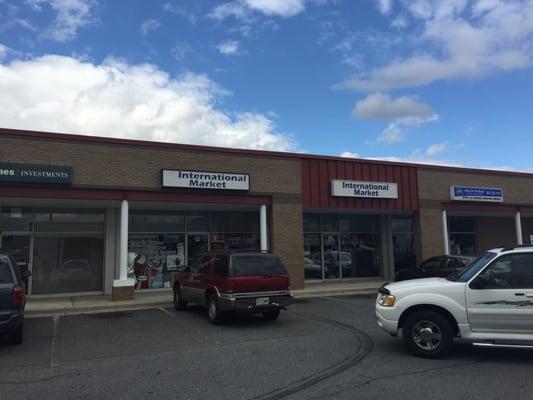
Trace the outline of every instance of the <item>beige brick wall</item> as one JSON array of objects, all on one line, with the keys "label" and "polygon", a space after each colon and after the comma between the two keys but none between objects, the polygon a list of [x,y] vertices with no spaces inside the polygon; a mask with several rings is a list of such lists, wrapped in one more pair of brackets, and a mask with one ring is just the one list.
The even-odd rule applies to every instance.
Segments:
[{"label": "beige brick wall", "polygon": [[274,203],[272,206],[272,222],[273,229],[272,236],[272,250],[279,254],[282,260],[287,267],[289,271],[292,289],[300,289],[304,288],[303,251],[303,209],[301,204],[288,204]]},{"label": "beige brick wall", "polygon": [[419,257],[419,262],[433,256],[444,254],[442,225],[441,214],[441,209],[422,209],[419,211],[417,235],[418,253],[421,257]]},{"label": "beige brick wall", "polygon": [[495,187],[502,188],[504,192],[504,199],[505,203],[518,204],[533,203],[533,177],[516,176],[506,175],[497,175],[490,173],[469,173],[463,172],[430,170],[418,169],[418,178],[419,198],[429,200],[450,201],[450,186],[459,185],[485,187]]}]

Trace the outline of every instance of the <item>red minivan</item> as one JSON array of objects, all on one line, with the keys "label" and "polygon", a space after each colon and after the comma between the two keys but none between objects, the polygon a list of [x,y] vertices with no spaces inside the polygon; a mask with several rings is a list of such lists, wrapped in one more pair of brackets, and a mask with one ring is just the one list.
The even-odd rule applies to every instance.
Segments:
[{"label": "red minivan", "polygon": [[274,254],[262,252],[245,252],[213,251],[201,255],[197,260],[194,266],[183,266],[178,269],[173,287],[174,291],[174,305],[177,310],[184,310],[189,302],[203,305],[207,308],[210,321],[214,324],[219,324],[224,322],[227,313],[231,312],[254,313],[261,313],[266,320],[274,320],[278,318],[281,310],[291,304],[292,298],[287,270],[278,257]]}]

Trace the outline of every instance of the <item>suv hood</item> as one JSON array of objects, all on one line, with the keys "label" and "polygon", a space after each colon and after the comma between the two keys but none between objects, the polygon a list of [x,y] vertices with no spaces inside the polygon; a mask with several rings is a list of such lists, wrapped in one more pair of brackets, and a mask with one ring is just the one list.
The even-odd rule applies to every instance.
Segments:
[{"label": "suv hood", "polygon": [[444,278],[434,277],[436,278],[427,278],[407,280],[398,282],[391,283],[386,285],[386,288],[390,290],[392,294],[399,292],[405,291],[409,291],[415,289],[424,289],[432,287],[441,287],[444,285],[452,284],[455,283]]}]

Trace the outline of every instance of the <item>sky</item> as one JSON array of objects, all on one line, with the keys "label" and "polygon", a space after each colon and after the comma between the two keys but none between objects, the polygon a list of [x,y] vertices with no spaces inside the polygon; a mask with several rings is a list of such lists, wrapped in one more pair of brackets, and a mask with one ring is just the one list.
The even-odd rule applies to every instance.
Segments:
[{"label": "sky", "polygon": [[533,171],[533,0],[102,0],[0,0],[0,127],[195,144],[486,168]]}]

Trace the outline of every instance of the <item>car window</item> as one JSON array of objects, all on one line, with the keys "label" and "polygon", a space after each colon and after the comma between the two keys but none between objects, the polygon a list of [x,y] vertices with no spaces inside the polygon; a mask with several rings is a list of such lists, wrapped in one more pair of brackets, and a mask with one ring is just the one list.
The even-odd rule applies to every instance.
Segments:
[{"label": "car window", "polygon": [[14,283],[14,279],[9,262],[8,261],[7,257],[3,256],[0,256],[0,284],[3,284]]},{"label": "car window", "polygon": [[229,268],[228,257],[224,255],[216,255],[215,258],[215,274],[219,276],[228,276],[229,270]]},{"label": "car window", "polygon": [[211,260],[211,256],[204,256],[200,261],[199,265],[197,267],[197,272],[200,273],[205,274],[209,273],[209,269]]},{"label": "car window", "polygon": [[483,282],[483,289],[533,289],[533,253],[515,253],[513,254],[503,255],[486,268],[476,279],[480,278]]},{"label": "car window", "polygon": [[453,276],[450,280],[461,282],[467,282],[473,277],[489,262],[498,254],[491,252],[487,252],[471,263],[461,271]]},{"label": "car window", "polygon": [[255,276],[278,275],[286,275],[287,273],[286,269],[277,256],[270,254],[256,254],[250,255],[245,255],[233,256],[232,272],[234,276]]}]

